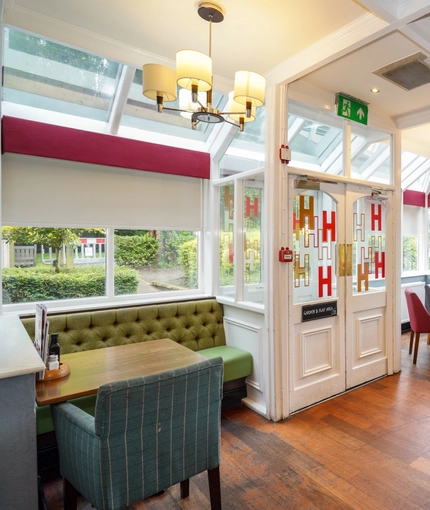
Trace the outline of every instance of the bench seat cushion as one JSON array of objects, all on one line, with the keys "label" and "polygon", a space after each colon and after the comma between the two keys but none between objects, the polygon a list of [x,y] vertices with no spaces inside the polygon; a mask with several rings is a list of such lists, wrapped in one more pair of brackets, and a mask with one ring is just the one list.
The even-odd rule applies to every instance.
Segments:
[{"label": "bench seat cushion", "polygon": [[251,375],[252,369],[252,355],[248,352],[232,346],[223,345],[223,346],[200,350],[198,353],[208,358],[214,358],[220,356],[223,358],[224,364],[224,382],[228,382],[237,379]]}]

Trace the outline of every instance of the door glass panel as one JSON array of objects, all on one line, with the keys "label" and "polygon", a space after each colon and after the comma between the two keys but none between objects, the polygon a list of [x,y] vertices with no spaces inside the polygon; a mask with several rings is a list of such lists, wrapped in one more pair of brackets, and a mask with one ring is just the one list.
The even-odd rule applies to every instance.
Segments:
[{"label": "door glass panel", "polygon": [[293,204],[293,226],[294,272],[293,299],[294,303],[299,303],[337,297],[336,256],[337,234],[337,202],[326,193],[319,191],[307,191],[295,197]]},{"label": "door glass panel", "polygon": [[386,208],[382,202],[367,197],[363,197],[355,201],[353,208],[353,262],[352,266],[353,284],[353,294],[363,293],[372,291],[385,289],[385,238]]}]

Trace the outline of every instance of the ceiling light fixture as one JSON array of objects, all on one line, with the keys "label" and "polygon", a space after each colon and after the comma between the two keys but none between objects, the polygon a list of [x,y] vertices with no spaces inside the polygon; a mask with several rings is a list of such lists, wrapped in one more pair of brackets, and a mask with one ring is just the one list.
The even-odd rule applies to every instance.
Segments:
[{"label": "ceiling light fixture", "polygon": [[[181,50],[176,53],[176,71],[166,66],[157,64],[147,64],[143,66],[142,83],[144,95],[157,102],[157,110],[160,114],[163,110],[178,111],[185,117],[191,118],[192,128],[196,129],[199,122],[213,124],[225,122],[235,125],[243,132],[245,123],[256,119],[256,108],[264,104],[265,86],[265,77],[250,71],[239,71],[235,72],[234,90],[230,93],[226,112],[221,112],[212,106],[212,61],[211,57],[212,41],[212,23],[222,22],[224,18],[224,12],[220,6],[211,2],[201,1],[198,6],[198,13],[200,17],[209,22],[209,55],[193,50]],[[179,108],[172,108],[164,106],[165,102],[175,101],[177,96],[177,85],[181,86]]]},{"label": "ceiling light fixture", "polygon": [[375,94],[379,93],[380,91],[379,89],[375,87],[375,88],[370,89],[371,92]]}]

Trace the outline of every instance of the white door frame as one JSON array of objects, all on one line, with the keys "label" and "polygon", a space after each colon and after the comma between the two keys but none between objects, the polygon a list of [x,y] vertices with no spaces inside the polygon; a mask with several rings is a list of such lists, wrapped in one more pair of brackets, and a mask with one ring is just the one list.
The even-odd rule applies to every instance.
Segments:
[{"label": "white door frame", "polygon": [[[303,327],[298,324],[298,306],[293,304],[292,288],[293,278],[293,267],[288,270],[289,278],[288,334],[289,356],[289,413],[294,412],[301,408],[297,406],[294,392],[298,372],[305,373],[303,365],[303,354],[298,356],[299,343],[303,348],[308,339],[312,345],[312,335],[326,334],[327,338],[336,333],[343,334],[343,341],[333,342],[321,337],[321,343],[327,342],[342,358],[337,366],[344,371],[344,386],[333,384],[333,393],[324,395],[327,391],[310,391],[310,399],[315,398],[315,402],[310,402],[307,397],[303,400],[307,406],[341,392],[348,388],[368,381],[380,376],[392,373],[394,345],[395,339],[391,334],[394,307],[392,302],[396,297],[391,293],[386,293],[392,286],[392,262],[386,260],[386,280],[388,284],[385,292],[367,293],[367,298],[362,295],[349,296],[350,303],[362,301],[370,303],[370,310],[373,302],[381,304],[381,298],[384,306],[376,314],[362,313],[361,317],[355,317],[356,324],[352,323],[352,312],[348,315],[348,305],[345,314],[341,301],[347,301],[342,296],[347,296],[347,285],[352,289],[352,277],[338,278],[339,286],[337,297],[339,312],[344,315],[337,320],[323,319],[318,321],[318,327],[307,324]],[[320,189],[335,198],[340,206],[342,201],[338,198],[342,196],[345,207],[338,210],[338,236],[351,238],[352,223],[351,209],[349,213],[351,219],[347,220],[346,206],[349,196],[361,197],[372,192],[372,187],[368,185],[351,183],[346,178],[326,180],[326,176],[319,174],[311,178],[322,182]],[[359,377],[347,377],[348,371],[352,374],[358,364],[354,360],[358,357],[372,356],[377,350],[373,344],[373,332],[364,342],[364,346],[357,340],[360,329],[359,325],[364,325],[364,330],[368,324],[375,325],[384,337],[383,341],[384,357],[382,373],[380,366],[377,370],[367,369],[369,375],[363,374]],[[292,168],[289,172],[288,186],[289,190],[288,210],[291,210],[291,198],[296,194],[296,190],[291,190],[291,179],[302,176],[303,172],[295,172]],[[386,249],[392,246],[393,230],[394,226],[391,222],[387,227],[387,236]],[[354,343],[345,341],[347,334],[351,335],[351,327],[356,327]],[[292,242],[292,222],[289,220],[290,236],[290,246]],[[390,189],[387,194],[391,203],[394,199]],[[323,373],[325,368],[328,374],[329,367],[322,368]],[[330,376],[326,378],[330,385]],[[352,352],[351,343],[355,344]],[[353,205],[348,204],[349,209]]]}]

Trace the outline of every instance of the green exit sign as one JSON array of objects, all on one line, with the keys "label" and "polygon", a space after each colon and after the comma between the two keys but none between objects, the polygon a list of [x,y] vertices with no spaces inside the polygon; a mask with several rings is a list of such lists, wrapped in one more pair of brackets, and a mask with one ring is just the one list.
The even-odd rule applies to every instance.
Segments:
[{"label": "green exit sign", "polygon": [[337,94],[337,114],[342,117],[362,124],[367,125],[368,121],[368,106],[365,104],[350,97],[341,94]]}]

